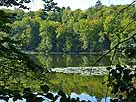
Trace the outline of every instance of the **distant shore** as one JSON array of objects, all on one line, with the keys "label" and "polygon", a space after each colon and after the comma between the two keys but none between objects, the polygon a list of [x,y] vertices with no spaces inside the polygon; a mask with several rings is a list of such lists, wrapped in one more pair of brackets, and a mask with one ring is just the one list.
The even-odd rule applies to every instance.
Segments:
[{"label": "distant shore", "polygon": [[24,53],[29,54],[46,54],[44,55],[49,54],[57,54],[55,55],[60,54],[102,54],[106,53],[106,51],[96,52],[35,52],[29,51],[31,52],[27,51],[23,51]]}]

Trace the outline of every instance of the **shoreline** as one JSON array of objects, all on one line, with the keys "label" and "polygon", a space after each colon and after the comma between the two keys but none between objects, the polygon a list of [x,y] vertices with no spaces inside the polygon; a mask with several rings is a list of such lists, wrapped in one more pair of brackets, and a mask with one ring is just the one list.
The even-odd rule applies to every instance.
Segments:
[{"label": "shoreline", "polygon": [[91,55],[95,54],[93,55],[97,54],[101,54],[99,55],[106,53],[108,51],[96,52],[33,52],[25,51],[21,51],[24,52],[26,54],[40,54],[51,55],[49,54],[56,55],[65,55],[69,54],[74,55],[74,54],[76,55],[80,55],[84,54],[82,55],[87,54],[91,54],[89,55],[93,54]]}]

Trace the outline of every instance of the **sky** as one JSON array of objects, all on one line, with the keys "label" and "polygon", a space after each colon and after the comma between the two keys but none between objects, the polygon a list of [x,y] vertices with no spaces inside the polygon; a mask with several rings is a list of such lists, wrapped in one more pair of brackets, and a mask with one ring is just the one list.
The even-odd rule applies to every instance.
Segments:
[{"label": "sky", "polygon": [[[88,9],[90,7],[95,5],[95,4],[98,0],[53,0],[58,3],[58,5],[62,7],[63,6],[67,6],[65,7],[69,6],[73,9],[79,9],[77,8],[83,9],[81,10]],[[100,0],[101,1],[103,5],[116,4],[127,4],[133,2],[133,0]]]},{"label": "sky", "polygon": [[[97,0],[54,0],[54,2],[58,3],[58,6],[61,7],[66,7],[71,6],[69,7],[73,10],[78,9],[80,9],[84,10],[90,7],[94,6]],[[116,4],[114,5],[123,4],[130,4],[130,3],[134,1],[132,0],[101,0],[102,4],[105,5]],[[42,7],[43,4],[42,4],[41,0],[34,0],[33,4],[32,2],[31,5],[32,10],[36,10]]]},{"label": "sky", "polygon": [[[66,7],[71,6],[69,7],[73,10],[77,9],[81,9],[84,10],[89,8],[90,7],[94,6],[96,2],[97,1],[99,0],[55,0],[53,1],[59,4],[57,5],[60,7]],[[101,1],[103,5],[108,5],[112,4],[116,5],[121,4],[129,4],[135,0],[100,0]],[[30,8],[31,6],[31,10],[35,11],[41,8],[43,8],[43,5],[42,0],[33,0],[34,2],[29,3],[31,4],[27,4]]]}]

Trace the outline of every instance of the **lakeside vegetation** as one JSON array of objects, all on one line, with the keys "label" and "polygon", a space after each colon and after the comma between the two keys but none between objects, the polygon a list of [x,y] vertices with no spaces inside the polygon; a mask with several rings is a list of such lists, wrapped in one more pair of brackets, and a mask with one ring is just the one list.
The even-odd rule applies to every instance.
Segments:
[{"label": "lakeside vegetation", "polygon": [[[15,41],[19,41],[18,47],[25,51],[51,52],[73,52],[77,53],[84,52],[102,52],[106,51],[110,49],[115,45],[124,39],[125,39],[132,35],[135,30],[136,23],[131,21],[135,21],[135,6],[133,5],[119,15],[115,20],[114,17],[118,11],[119,11],[123,8],[129,6],[127,5],[117,5],[105,6],[101,5],[93,7],[92,7],[86,10],[81,10],[79,9],[75,10],[71,10],[70,7],[66,8],[62,8],[59,12],[52,12],[52,11],[47,13],[42,10],[36,11],[24,12],[24,11],[20,9],[10,10],[5,9],[4,12],[12,13],[16,13],[13,24],[10,24],[11,28],[11,33],[9,34],[4,33],[0,35],[3,36],[8,36],[15,40]],[[132,49],[130,50],[136,49],[135,38],[134,36],[134,38],[122,44],[118,47],[118,51],[123,52],[124,52],[128,49]],[[127,25],[127,24],[131,22],[131,24],[125,29],[124,29]]]}]

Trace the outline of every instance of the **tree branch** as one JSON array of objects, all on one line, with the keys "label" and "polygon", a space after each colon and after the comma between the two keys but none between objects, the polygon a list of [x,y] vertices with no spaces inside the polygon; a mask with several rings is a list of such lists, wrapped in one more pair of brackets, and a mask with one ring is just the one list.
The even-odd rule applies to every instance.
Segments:
[{"label": "tree branch", "polygon": [[126,7],[120,10],[114,18],[113,21],[117,18],[120,14],[121,13],[132,5],[136,2],[136,0],[134,1]]},{"label": "tree branch", "polygon": [[121,44],[131,39],[135,36],[136,36],[136,33],[133,34],[133,35],[126,39],[122,41],[117,44],[107,52],[97,59],[96,62],[91,66],[94,67],[97,63],[98,62],[102,59],[102,58],[108,54],[113,50],[115,49]]},{"label": "tree branch", "polygon": [[[97,59],[96,62],[91,66],[94,67],[97,64],[97,62],[99,62],[105,56],[110,53],[112,50],[114,50],[114,48],[109,50],[109,51]],[[128,23],[120,33],[123,33],[129,26],[136,21],[136,19],[132,20],[131,22]],[[117,13],[117,15],[115,17],[114,20],[111,20],[114,21],[116,17],[122,12],[136,2],[136,1],[132,2],[131,4],[124,8],[119,13]],[[115,55],[116,51],[114,53],[112,57],[113,60]],[[117,44],[118,46],[117,47],[120,45],[120,42]],[[134,37],[134,36],[133,36]],[[124,43],[124,42],[123,42]],[[118,45],[119,44],[119,45]],[[111,62],[112,63],[112,62]]]}]

